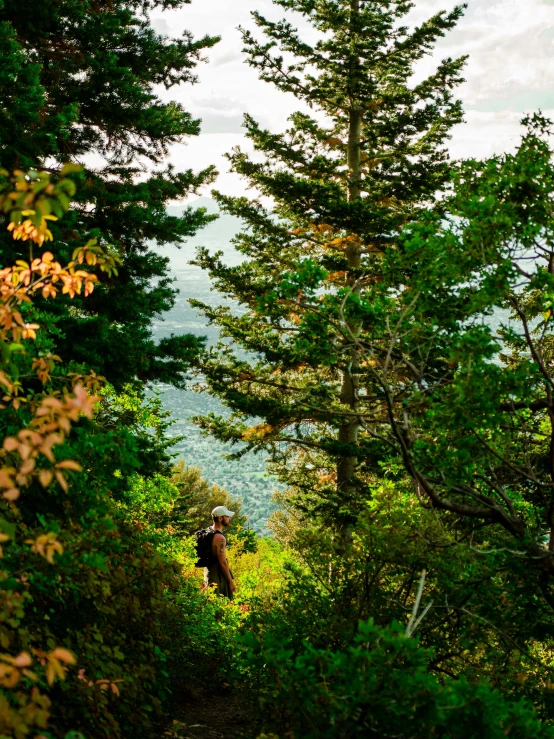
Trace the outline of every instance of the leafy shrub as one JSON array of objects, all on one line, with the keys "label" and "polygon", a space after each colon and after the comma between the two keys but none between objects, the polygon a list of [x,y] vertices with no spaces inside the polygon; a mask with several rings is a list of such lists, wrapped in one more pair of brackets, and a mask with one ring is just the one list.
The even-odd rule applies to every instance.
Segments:
[{"label": "leafy shrub", "polygon": [[281,596],[284,580],[285,567],[293,561],[292,555],[275,540],[267,538],[257,539],[255,551],[250,548],[250,542],[235,538],[232,546],[229,550],[229,560],[237,588],[234,598],[237,603],[248,605],[255,603],[256,607],[269,612]]},{"label": "leafy shrub", "polygon": [[308,633],[299,648],[285,633],[267,631],[262,634],[247,632],[243,637],[250,663],[259,678],[261,715],[267,732],[305,739],[334,739],[338,737],[412,738],[440,737],[444,739],[500,739],[506,736],[530,739],[554,736],[554,729],[543,726],[528,702],[509,702],[486,682],[470,683],[465,679],[441,681],[428,670],[432,652],[419,646],[417,639],[406,637],[402,626],[379,627],[370,620],[359,624],[358,632],[350,645],[342,649],[319,649],[310,645]]}]

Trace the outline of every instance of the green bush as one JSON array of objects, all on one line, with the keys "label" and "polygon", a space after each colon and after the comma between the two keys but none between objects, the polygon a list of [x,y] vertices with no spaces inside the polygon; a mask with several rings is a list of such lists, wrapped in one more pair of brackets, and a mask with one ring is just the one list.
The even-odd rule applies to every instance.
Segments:
[{"label": "green bush", "polygon": [[[7,585],[23,593],[22,613],[14,620],[12,591],[5,587],[4,609],[0,613],[0,637],[13,655],[25,652],[38,656],[41,649],[62,646],[73,654],[77,664],[66,669],[65,679],[50,686],[45,679],[22,678],[18,686],[22,695],[38,687],[50,703],[46,737],[64,737],[70,729],[96,739],[138,736],[155,738],[172,705],[172,696],[185,676],[220,684],[229,679],[233,635],[240,613],[219,598],[207,598],[193,569],[194,555],[191,541],[173,533],[169,521],[180,491],[160,474],[142,477],[133,471],[142,464],[131,429],[121,425],[110,433],[89,422],[81,421],[61,450],[61,456],[81,459],[84,471],[73,474],[67,491],[52,487],[46,496],[37,484],[27,488],[16,511],[20,535],[5,548],[2,568]],[[27,543],[47,532],[55,532],[64,549],[52,562],[38,556]],[[0,512],[9,522],[15,514],[6,503],[0,503]]]},{"label": "green bush", "polygon": [[258,680],[262,721],[266,731],[304,739],[334,739],[338,737],[413,738],[440,737],[444,739],[502,739],[508,735],[513,739],[535,739],[554,736],[554,730],[543,725],[527,701],[510,702],[486,682],[470,683],[463,678],[441,682],[429,669],[432,652],[419,646],[417,639],[406,636],[401,625],[379,627],[370,620],[361,623],[352,644],[342,649],[320,649],[310,645],[308,633],[298,647],[298,639],[288,637],[284,631],[248,632],[242,637],[250,664]]}]

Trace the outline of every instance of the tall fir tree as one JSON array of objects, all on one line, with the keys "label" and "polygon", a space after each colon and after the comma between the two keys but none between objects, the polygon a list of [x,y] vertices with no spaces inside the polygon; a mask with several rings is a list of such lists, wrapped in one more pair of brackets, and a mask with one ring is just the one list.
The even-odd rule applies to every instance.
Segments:
[{"label": "tall fir tree", "polygon": [[[376,464],[360,408],[371,401],[370,379],[361,362],[356,340],[368,329],[367,319],[355,308],[367,286],[380,279],[380,263],[386,250],[396,248],[399,234],[421,209],[432,204],[448,180],[450,167],[446,145],[452,128],[463,120],[462,106],[452,93],[460,81],[465,58],[443,60],[431,76],[414,83],[415,66],[432,51],[437,40],[457,24],[464,7],[437,14],[414,29],[402,24],[415,4],[398,0],[274,0],[277,6],[302,14],[319,33],[314,44],[304,41],[289,20],[274,22],[255,12],[253,18],[268,40],[259,41],[248,30],[243,31],[246,56],[261,78],[304,102],[306,109],[291,116],[289,129],[280,134],[264,130],[249,116],[244,120],[247,134],[263,161],[236,150],[229,157],[234,170],[276,205],[268,210],[260,201],[215,194],[224,210],[245,220],[247,227],[235,242],[246,258],[241,266],[229,268],[203,250],[198,262],[210,272],[219,290],[237,299],[246,309],[238,317],[225,307],[200,306],[223,333],[255,356],[248,361],[224,345],[203,367],[212,392],[220,395],[235,413],[230,420],[209,416],[200,422],[221,439],[246,441],[249,448],[268,447],[285,478],[300,488],[306,507],[314,496],[345,523],[352,519],[352,501],[356,499],[363,469]],[[264,422],[250,429],[250,417],[260,417]]]},{"label": "tall fir tree", "polygon": [[[182,199],[213,179],[214,169],[178,171],[165,161],[170,146],[199,133],[200,124],[176,102],[161,102],[154,89],[195,82],[194,69],[218,38],[207,36],[195,41],[188,31],[179,39],[159,35],[150,25],[149,14],[156,9],[183,8],[191,0],[88,2],[77,0],[4,2],[0,3],[0,37],[2,44],[0,91],[0,165],[5,168],[56,170],[61,162],[83,163],[86,167],[77,175],[77,199],[66,219],[52,227],[59,259],[69,261],[73,249],[93,237],[114,246],[124,259],[115,290],[113,280],[105,279],[88,301],[43,301],[40,305],[60,356],[94,369],[118,386],[135,379],[182,383],[188,361],[199,345],[193,336],[176,336],[156,343],[151,336],[151,319],[173,305],[175,292],[171,284],[168,259],[155,252],[158,245],[181,244],[212,218],[201,210],[185,209],[181,217],[167,215],[167,202]],[[14,243],[4,228],[0,228],[2,257],[5,264],[30,253],[27,244]]]}]

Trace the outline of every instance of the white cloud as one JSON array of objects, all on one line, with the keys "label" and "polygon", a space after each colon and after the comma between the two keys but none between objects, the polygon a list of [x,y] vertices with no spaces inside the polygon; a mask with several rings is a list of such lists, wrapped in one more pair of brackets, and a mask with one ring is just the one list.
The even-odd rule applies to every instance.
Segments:
[{"label": "white cloud", "polygon": [[483,158],[509,151],[513,151],[517,146],[521,138],[522,128],[520,124],[521,115],[518,113],[502,111],[493,113],[476,111],[466,111],[466,122],[454,128],[452,139],[449,146],[451,154],[454,158],[462,158],[466,157]]},{"label": "white cloud", "polygon": [[527,95],[528,105],[534,102],[530,94],[538,94],[536,102],[540,102],[541,93],[553,90],[552,81],[554,74],[554,7],[540,0],[475,0],[470,5],[466,17],[459,27],[463,35],[458,40],[454,36],[452,45],[457,51],[471,54],[467,71],[467,82],[462,91],[466,104],[497,107],[497,100],[505,101],[507,109],[512,99],[515,107],[520,107]]}]

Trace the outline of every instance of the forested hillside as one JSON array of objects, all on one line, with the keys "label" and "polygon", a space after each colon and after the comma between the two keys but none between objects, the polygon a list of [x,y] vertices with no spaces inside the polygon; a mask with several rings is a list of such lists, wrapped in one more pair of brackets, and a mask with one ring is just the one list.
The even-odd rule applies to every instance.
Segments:
[{"label": "forested hillside", "polygon": [[[279,486],[275,478],[267,474],[266,467],[267,456],[264,452],[247,454],[239,460],[227,459],[236,450],[202,434],[193,418],[211,413],[226,413],[218,399],[205,392],[196,392],[192,389],[176,388],[167,384],[159,384],[154,387],[159,392],[163,404],[175,422],[168,430],[171,437],[178,439],[173,449],[186,463],[199,467],[206,478],[225,488],[234,496],[240,498],[250,525],[259,533],[267,533],[267,522],[274,508],[271,497]],[[203,246],[213,253],[223,251],[225,263],[240,264],[244,257],[233,248],[232,241],[242,227],[240,219],[220,213],[215,201],[205,197],[193,200],[190,207],[203,208],[210,214],[219,214],[218,219],[205,227],[178,252],[171,246],[164,247],[160,252],[170,259],[171,275],[175,279],[174,287],[179,291],[174,306],[153,323],[153,334],[156,339],[162,339],[174,333],[189,333],[199,337],[206,337],[208,346],[215,346],[219,339],[219,332],[216,326],[209,325],[200,312],[188,303],[191,296],[216,307],[226,301],[218,292],[214,291],[208,274],[197,266],[190,264],[197,246]],[[183,209],[171,205],[167,212],[180,214]],[[199,386],[202,379],[198,377],[194,385]]]},{"label": "forested hillside", "polygon": [[[232,174],[245,182],[247,195],[213,190],[221,220],[193,200],[217,175],[208,160],[200,171],[173,166],[169,152],[200,135],[201,124],[170,96],[199,83],[197,72],[219,42],[218,36],[163,35],[152,26],[153,11],[188,13],[188,0],[4,2],[0,4],[0,388],[0,739],[239,738],[539,739],[554,736],[554,144],[554,123],[538,111],[525,116],[516,150],[485,159],[449,157],[449,138],[465,117],[459,95],[467,59],[429,56],[463,19],[465,5],[414,21],[413,4],[402,0],[274,0],[268,14],[253,10],[251,27],[241,29],[245,62],[298,108],[285,131],[267,127],[245,113],[246,146],[227,153]],[[269,521],[268,487],[278,489]],[[235,459],[215,463],[223,447]],[[231,225],[235,232],[231,245],[221,243]]]}]

